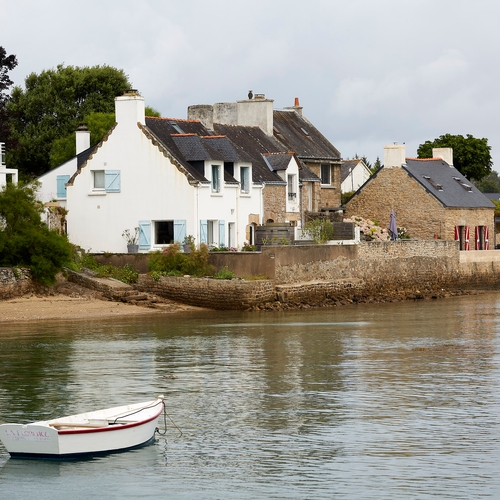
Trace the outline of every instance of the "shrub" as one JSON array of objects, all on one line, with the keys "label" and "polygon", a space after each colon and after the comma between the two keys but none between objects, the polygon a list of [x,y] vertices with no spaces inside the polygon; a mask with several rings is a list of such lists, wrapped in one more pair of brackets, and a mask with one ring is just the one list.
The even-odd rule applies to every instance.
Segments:
[{"label": "shrub", "polygon": [[231,279],[235,278],[235,274],[226,267],[228,266],[225,266],[217,272],[213,277],[216,279]]},{"label": "shrub", "polygon": [[330,221],[326,219],[316,218],[318,219],[313,219],[306,223],[303,229],[303,233],[308,237],[314,240],[315,243],[319,244],[323,244],[332,239],[334,233],[334,229]]},{"label": "shrub", "polygon": [[38,201],[36,196],[37,182],[30,185],[16,185],[9,183],[0,191],[0,266],[17,267],[29,267],[34,280],[45,285],[50,285],[54,283],[56,274],[71,261],[72,247],[66,236],[51,230],[42,222],[41,215],[44,210],[42,203]]},{"label": "shrub", "polygon": [[201,244],[199,249],[194,249],[189,253],[181,253],[179,244],[173,244],[163,250],[149,254],[148,259],[148,268],[151,273],[155,272],[164,275],[177,275],[175,276],[189,275],[197,277],[211,275],[214,269],[208,264],[209,250],[205,244]]}]

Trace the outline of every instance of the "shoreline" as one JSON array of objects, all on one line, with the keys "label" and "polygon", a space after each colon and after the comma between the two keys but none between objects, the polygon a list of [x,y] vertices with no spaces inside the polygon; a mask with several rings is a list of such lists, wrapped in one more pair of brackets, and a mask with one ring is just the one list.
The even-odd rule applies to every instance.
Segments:
[{"label": "shoreline", "polygon": [[72,297],[61,294],[44,296],[34,295],[28,297],[24,296],[0,301],[0,323],[25,322],[32,322],[42,320],[65,320],[91,318],[132,316],[156,314],[170,314],[179,312],[198,311],[204,309],[177,303],[165,304],[160,304],[156,307],[146,307],[128,303],[104,300],[92,297]]}]

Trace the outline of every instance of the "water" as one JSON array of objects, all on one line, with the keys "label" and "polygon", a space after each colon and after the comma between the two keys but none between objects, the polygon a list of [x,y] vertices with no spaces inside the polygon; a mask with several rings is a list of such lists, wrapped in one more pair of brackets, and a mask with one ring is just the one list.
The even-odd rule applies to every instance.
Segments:
[{"label": "water", "polygon": [[0,325],[0,422],[23,422],[151,399],[164,392],[169,415],[182,430],[182,436],[168,420],[166,439],[160,436],[153,445],[130,452],[76,462],[52,462],[11,459],[0,443],[0,498],[19,499],[150,498],[201,499],[416,498],[500,498],[500,372],[499,341],[500,295],[492,293],[475,297],[280,313],[204,313],[116,319]]}]

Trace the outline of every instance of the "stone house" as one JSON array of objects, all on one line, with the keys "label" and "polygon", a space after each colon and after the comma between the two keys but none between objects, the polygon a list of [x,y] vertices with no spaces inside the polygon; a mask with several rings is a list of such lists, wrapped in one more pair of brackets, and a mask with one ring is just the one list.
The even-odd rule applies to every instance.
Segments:
[{"label": "stone house", "polygon": [[[294,105],[280,110],[273,109],[273,100],[265,98],[263,94],[250,94],[248,99],[230,103],[219,103],[212,105],[196,105],[188,107],[188,119],[197,119],[212,133],[226,136],[252,156],[254,168],[254,182],[263,183],[263,221],[288,222],[295,226],[304,224],[309,214],[324,211],[341,211],[340,169],[341,159],[339,151],[304,117],[297,97]],[[294,168],[297,162],[298,176]]]},{"label": "stone house", "polygon": [[489,249],[490,245],[489,231],[494,228],[494,205],[453,166],[453,156],[451,148],[438,148],[433,150],[433,158],[427,159],[405,158],[405,145],[393,145],[384,147],[384,166],[360,188],[346,204],[346,216],[351,217],[359,216],[376,221],[383,227],[388,227],[391,209],[395,211],[398,228],[405,228],[410,238],[453,240],[459,241],[461,250],[475,249],[480,250]]}]

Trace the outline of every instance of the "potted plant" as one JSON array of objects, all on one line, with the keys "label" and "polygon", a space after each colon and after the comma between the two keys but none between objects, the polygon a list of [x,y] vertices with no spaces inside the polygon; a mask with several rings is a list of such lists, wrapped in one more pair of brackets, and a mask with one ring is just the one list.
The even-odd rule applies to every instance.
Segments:
[{"label": "potted plant", "polygon": [[183,247],[184,253],[189,253],[193,250],[195,249],[195,240],[194,236],[190,235],[188,235],[184,237],[183,243]]},{"label": "potted plant", "polygon": [[127,243],[127,247],[128,253],[137,253],[139,249],[138,241],[139,239],[139,228],[135,227],[133,232],[132,232],[128,229],[124,230],[122,234]]}]

